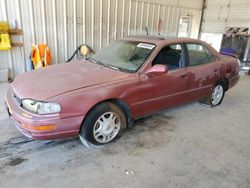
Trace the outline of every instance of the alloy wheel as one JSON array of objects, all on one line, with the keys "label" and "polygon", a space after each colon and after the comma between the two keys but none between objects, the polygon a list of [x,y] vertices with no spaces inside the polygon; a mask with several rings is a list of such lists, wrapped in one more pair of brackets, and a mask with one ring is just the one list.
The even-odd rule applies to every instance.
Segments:
[{"label": "alloy wheel", "polygon": [[119,132],[121,125],[121,121],[119,115],[114,112],[107,112],[103,114],[97,119],[97,120],[94,125],[93,131],[93,135],[96,141],[103,144],[103,143],[107,143],[111,141],[116,137]]},{"label": "alloy wheel", "polygon": [[222,86],[220,85],[218,85],[213,89],[211,99],[212,105],[216,106],[217,105],[219,104],[223,97],[224,90]]}]

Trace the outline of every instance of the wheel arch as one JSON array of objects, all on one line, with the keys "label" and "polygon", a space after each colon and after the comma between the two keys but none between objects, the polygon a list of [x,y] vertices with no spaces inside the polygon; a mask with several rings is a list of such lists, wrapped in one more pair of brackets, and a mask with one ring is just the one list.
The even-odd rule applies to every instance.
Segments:
[{"label": "wheel arch", "polygon": [[131,111],[129,107],[126,103],[127,102],[125,102],[121,99],[112,99],[105,101],[107,102],[111,102],[115,104],[119,107],[120,107],[120,108],[124,113],[126,117],[127,125],[129,125],[132,120],[132,116]]},{"label": "wheel arch", "polygon": [[[92,106],[87,112],[85,116],[86,117],[87,117],[90,112],[97,106],[103,103],[108,103],[108,102],[112,103],[116,105],[121,109],[124,114],[126,118],[127,127],[129,126],[132,121],[133,123],[133,120],[130,108],[129,107],[122,99],[117,99],[113,98],[115,99],[107,99],[99,102]],[[86,118],[85,117],[82,122],[81,126],[79,130],[79,132],[81,131],[83,123],[84,122]]]},{"label": "wheel arch", "polygon": [[223,84],[225,91],[227,91],[229,86],[229,80],[226,78],[222,78],[218,80],[216,84],[221,83]]}]

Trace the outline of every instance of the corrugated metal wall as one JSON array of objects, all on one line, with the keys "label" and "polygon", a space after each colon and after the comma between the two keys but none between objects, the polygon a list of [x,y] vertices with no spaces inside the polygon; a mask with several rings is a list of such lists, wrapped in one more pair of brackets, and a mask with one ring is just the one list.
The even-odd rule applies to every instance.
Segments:
[{"label": "corrugated metal wall", "polygon": [[[0,20],[6,20],[10,23],[15,19],[18,24],[18,28],[23,28],[24,36],[14,36],[16,41],[23,41],[24,47],[19,48],[15,47],[10,51],[0,51],[0,68],[9,68],[10,72],[10,77],[13,77],[28,70],[28,57],[31,50],[32,44],[43,43],[47,43],[52,50],[53,58],[53,63],[64,62],[73,52],[78,45],[85,43],[91,46],[95,50],[101,49],[114,40],[130,35],[137,34],[145,34],[145,26],[147,26],[150,34],[157,35],[157,23],[160,18],[162,21],[162,35],[176,36],[178,32],[179,22],[180,17],[188,15],[192,17],[192,22],[191,37],[198,38],[199,27],[201,12],[201,0],[186,1],[182,0],[173,2],[174,1],[130,0],[0,0]],[[182,6],[181,1],[182,1],[186,7]],[[165,4],[169,2],[171,5]]]},{"label": "corrugated metal wall", "polygon": [[224,32],[226,27],[250,27],[250,0],[207,0],[207,7],[205,13],[204,19],[203,30],[204,33],[222,33]]}]

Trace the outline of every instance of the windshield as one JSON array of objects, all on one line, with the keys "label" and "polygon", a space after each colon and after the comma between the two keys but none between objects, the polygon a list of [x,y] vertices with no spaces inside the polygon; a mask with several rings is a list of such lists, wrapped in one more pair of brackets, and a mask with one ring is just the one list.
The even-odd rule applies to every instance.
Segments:
[{"label": "windshield", "polygon": [[151,53],[155,46],[155,45],[152,44],[133,41],[119,41],[110,45],[104,49],[100,51],[91,57],[91,59],[97,63],[101,64],[105,66],[127,72],[136,72],[144,63],[148,57]]}]

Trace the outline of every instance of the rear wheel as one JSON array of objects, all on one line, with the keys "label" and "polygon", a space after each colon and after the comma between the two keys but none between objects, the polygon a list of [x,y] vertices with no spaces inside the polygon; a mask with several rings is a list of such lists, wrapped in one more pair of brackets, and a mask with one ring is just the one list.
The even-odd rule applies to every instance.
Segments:
[{"label": "rear wheel", "polygon": [[215,85],[209,97],[208,97],[201,101],[201,103],[208,105],[212,107],[214,107],[220,105],[223,100],[225,92],[225,85],[223,83],[219,83]]},{"label": "rear wheel", "polygon": [[221,104],[222,101],[224,97],[224,88],[222,84],[217,84],[219,85],[216,85],[212,91],[210,99],[211,100],[211,104],[212,106],[216,106],[220,104]]},{"label": "rear wheel", "polygon": [[121,109],[116,105],[112,103],[108,102],[104,103],[102,103],[93,108],[84,121],[80,132],[80,137],[83,142],[83,139],[94,145],[103,145],[111,142],[124,133],[126,129],[126,121],[125,116]]}]

